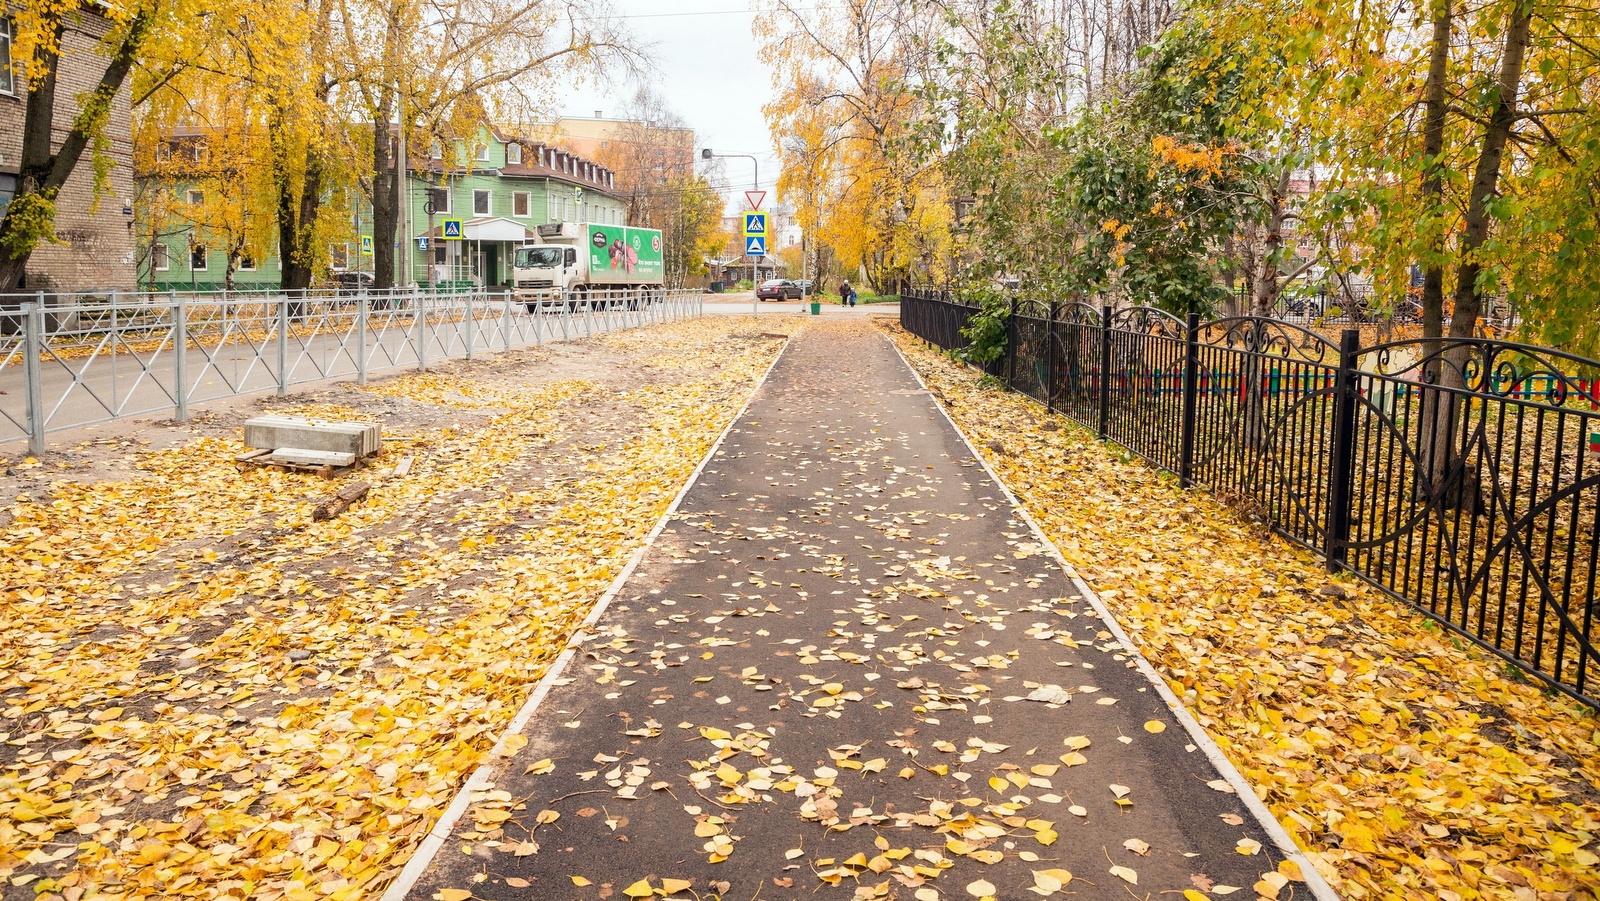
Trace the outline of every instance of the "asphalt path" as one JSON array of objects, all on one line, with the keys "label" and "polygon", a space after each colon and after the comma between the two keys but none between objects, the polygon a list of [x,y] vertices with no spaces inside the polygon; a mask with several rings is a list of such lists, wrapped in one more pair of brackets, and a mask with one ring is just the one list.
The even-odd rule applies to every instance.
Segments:
[{"label": "asphalt path", "polygon": [[1249,888],[1283,860],[1268,836],[1185,729],[883,336],[867,322],[853,318],[813,322],[795,337],[660,535],[558,674],[525,726],[463,810],[390,893],[391,898],[569,899],[655,897],[753,899],[820,898],[1130,898],[1230,886]]}]

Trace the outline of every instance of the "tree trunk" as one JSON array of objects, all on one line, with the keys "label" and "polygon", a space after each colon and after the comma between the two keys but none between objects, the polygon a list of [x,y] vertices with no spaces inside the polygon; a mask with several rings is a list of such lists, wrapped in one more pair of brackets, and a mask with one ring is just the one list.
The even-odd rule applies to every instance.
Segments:
[{"label": "tree trunk", "polygon": [[[92,140],[105,129],[110,108],[150,30],[149,12],[141,12],[130,22],[121,42],[110,50],[107,66],[94,88],[80,98],[81,110],[59,148],[51,154],[55,108],[56,74],[59,58],[57,54],[39,54],[33,61],[46,69],[38,83],[30,83],[24,112],[23,141],[17,190],[0,221],[0,294],[16,291],[22,282],[29,256],[38,243],[53,233],[53,205],[48,230],[41,232],[37,222],[18,221],[43,203],[51,204],[75,169]],[[58,18],[56,25],[57,47],[66,23]]]},{"label": "tree trunk", "polygon": [[[1426,109],[1423,133],[1423,174],[1421,193],[1423,215],[1442,215],[1443,178],[1444,170],[1442,159],[1447,103],[1446,89],[1452,21],[1451,0],[1435,0],[1440,5],[1433,16],[1425,97]],[[1445,484],[1454,456],[1453,429],[1456,405],[1452,393],[1424,388],[1419,403],[1418,460],[1423,477],[1417,480],[1418,495],[1430,498],[1435,492],[1433,486]],[[1428,250],[1435,258],[1425,261],[1420,301],[1424,339],[1443,337],[1444,267],[1438,256],[1443,254],[1443,233]],[[1438,384],[1444,367],[1442,360],[1425,358],[1422,366],[1425,383]],[[1440,352],[1443,344],[1423,344],[1423,354],[1431,356]]]},{"label": "tree trunk", "polygon": [[390,119],[392,112],[391,91],[384,86],[372,135],[373,145],[372,205],[373,219],[374,288],[389,289],[395,285],[397,236],[399,232],[400,183],[403,176],[397,153],[391,153]]},{"label": "tree trunk", "polygon": [[[1423,208],[1426,215],[1438,215],[1442,210],[1443,181],[1444,167],[1440,158],[1443,150],[1447,102],[1446,90],[1452,22],[1451,0],[1435,0],[1439,5],[1433,19],[1427,80],[1425,88],[1426,111],[1423,134],[1424,175],[1421,187]],[[1424,266],[1421,305],[1424,337],[1437,338],[1443,335],[1443,265],[1435,259]],[[1443,251],[1441,233],[1438,244],[1428,249],[1435,254]]]},{"label": "tree trunk", "polygon": [[1494,107],[1485,130],[1464,219],[1449,335],[1454,338],[1473,337],[1482,307],[1482,293],[1477,284],[1482,267],[1476,255],[1488,238],[1490,221],[1487,204],[1496,191],[1505,148],[1516,120],[1516,108],[1531,25],[1531,4],[1524,0],[1517,0],[1508,16],[1505,44]]},{"label": "tree trunk", "polygon": [[[1495,100],[1485,129],[1469,195],[1459,247],[1449,339],[1473,338],[1482,306],[1482,293],[1477,283],[1482,267],[1477,255],[1488,238],[1491,220],[1487,204],[1496,192],[1505,149],[1516,120],[1516,108],[1531,25],[1531,5],[1517,0],[1508,14],[1504,46]],[[1445,509],[1479,508],[1481,492],[1477,479],[1468,477],[1467,462],[1454,440],[1467,404],[1465,396],[1449,390],[1466,388],[1463,375],[1473,348],[1463,343],[1445,350],[1437,370],[1438,397],[1435,411],[1425,422],[1428,426],[1422,450],[1427,465],[1425,490]]]},{"label": "tree trunk", "polygon": [[1284,202],[1288,187],[1289,170],[1286,165],[1268,188],[1266,203],[1267,214],[1261,250],[1251,274],[1252,300],[1249,312],[1253,316],[1270,317],[1274,314],[1279,293],[1278,264],[1283,244],[1283,225],[1286,218]]}]

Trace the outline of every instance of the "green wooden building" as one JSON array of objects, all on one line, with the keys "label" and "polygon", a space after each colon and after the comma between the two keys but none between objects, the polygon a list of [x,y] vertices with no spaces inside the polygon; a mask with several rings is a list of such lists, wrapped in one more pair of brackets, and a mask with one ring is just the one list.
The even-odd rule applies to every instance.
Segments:
[{"label": "green wooden building", "polygon": [[[614,193],[614,174],[603,166],[543,142],[486,130],[477,144],[410,154],[396,254],[398,284],[499,287],[509,285],[511,249],[535,241],[538,224],[565,222],[625,224],[625,205]],[[205,227],[182,216],[185,201],[197,209],[203,203],[204,179],[185,176],[186,167],[204,168],[203,136],[174,135],[158,164],[139,174],[141,197],[152,197],[158,187],[177,203],[167,203],[158,215],[148,204],[139,212],[139,284],[146,290],[214,290],[225,285],[229,254]],[[332,242],[323,281],[331,284],[343,273],[372,273],[374,261],[371,204],[362,196],[347,205],[350,217],[345,240]],[[275,290],[281,283],[281,266],[275,248],[258,260],[240,257],[231,280],[235,290]]]}]

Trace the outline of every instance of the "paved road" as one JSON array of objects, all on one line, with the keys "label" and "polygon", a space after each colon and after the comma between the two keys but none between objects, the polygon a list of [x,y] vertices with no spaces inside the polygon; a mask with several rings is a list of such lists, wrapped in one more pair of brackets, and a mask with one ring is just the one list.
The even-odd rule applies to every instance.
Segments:
[{"label": "paved road", "polygon": [[657,542],[621,590],[522,732],[529,744],[497,768],[407,897],[425,901],[445,889],[470,889],[477,899],[622,898],[640,880],[675,897],[747,899],[1035,897],[1024,890],[1071,873],[1065,890],[1080,898],[1140,898],[1214,883],[1248,888],[1281,860],[1237,796],[1211,787],[1220,776],[1189,738],[882,336],[860,319],[812,323],[790,346]]}]

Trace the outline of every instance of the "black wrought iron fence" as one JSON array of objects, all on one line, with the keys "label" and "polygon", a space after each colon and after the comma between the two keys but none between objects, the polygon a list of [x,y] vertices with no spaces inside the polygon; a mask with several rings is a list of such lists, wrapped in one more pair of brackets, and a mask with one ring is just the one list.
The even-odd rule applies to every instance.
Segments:
[{"label": "black wrought iron fence", "polygon": [[[1172,473],[1266,519],[1278,533],[1323,555],[1330,570],[1348,570],[1551,685],[1598,706],[1600,621],[1600,362],[1548,349],[1488,339],[1405,340],[1363,348],[1357,329],[1346,329],[1337,344],[1306,328],[1276,319],[1179,320],[1157,309],[1017,302],[1008,320],[1006,356],[992,369],[1011,386]],[[901,326],[946,350],[966,344],[960,330],[977,310],[948,297],[909,291],[901,295]]]}]

